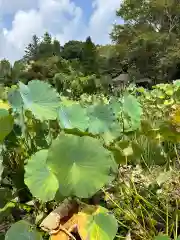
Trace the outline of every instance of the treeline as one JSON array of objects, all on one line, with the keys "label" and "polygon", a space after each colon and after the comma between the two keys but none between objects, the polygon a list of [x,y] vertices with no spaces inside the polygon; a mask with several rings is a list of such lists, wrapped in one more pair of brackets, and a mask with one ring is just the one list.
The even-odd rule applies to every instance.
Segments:
[{"label": "treeline", "polygon": [[15,84],[18,79],[27,82],[33,79],[38,79],[47,81],[56,86],[59,91],[69,89],[80,94],[83,92],[92,92],[107,89],[112,82],[112,80],[122,74],[126,73],[129,77],[129,81],[136,82],[143,79],[148,79],[153,83],[165,82],[180,78],[180,0],[153,0],[149,1],[143,0],[124,0],[117,11],[117,17],[123,19],[124,23],[114,25],[113,29],[110,35],[113,43],[105,46],[96,45],[89,36],[85,41],[76,41],[74,40],[67,42],[63,47],[58,40],[52,38],[49,33],[45,33],[41,39],[34,35],[31,43],[27,46],[24,56],[21,60],[15,62],[12,67],[8,60],[0,61],[0,83],[7,85]]}]

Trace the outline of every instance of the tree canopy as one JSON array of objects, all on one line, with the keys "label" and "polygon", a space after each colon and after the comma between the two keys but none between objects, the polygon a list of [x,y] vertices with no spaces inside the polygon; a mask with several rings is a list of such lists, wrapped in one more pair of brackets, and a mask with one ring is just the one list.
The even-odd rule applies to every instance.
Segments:
[{"label": "tree canopy", "polygon": [[13,66],[6,60],[0,61],[1,75],[5,84],[9,84],[14,83],[17,79],[27,81],[34,79],[39,79],[53,83],[55,78],[57,81],[57,74],[63,74],[88,77],[94,75],[101,85],[105,83],[106,87],[114,81],[112,79],[117,77],[121,74],[129,74],[130,81],[137,83],[141,79],[150,79],[154,83],[165,82],[180,78],[180,2],[177,0],[124,0],[120,5],[116,12],[117,17],[121,20],[121,24],[115,24],[110,35],[112,43],[105,45],[96,45],[90,35],[83,41],[71,40],[62,45],[58,40],[54,38],[47,31],[40,39],[37,35],[32,36],[32,40],[27,47],[23,58],[15,62]]}]

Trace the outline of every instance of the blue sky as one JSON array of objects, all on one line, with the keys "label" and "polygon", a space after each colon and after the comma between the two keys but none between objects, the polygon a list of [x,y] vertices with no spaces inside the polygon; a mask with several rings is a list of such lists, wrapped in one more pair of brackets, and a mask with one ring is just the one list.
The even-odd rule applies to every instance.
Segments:
[{"label": "blue sky", "polygon": [[12,25],[12,23],[14,15],[12,14],[7,14],[5,15],[4,15],[2,19],[4,27],[5,26],[9,31],[11,29]]},{"label": "blue sky", "polygon": [[91,36],[94,42],[98,44],[105,44],[110,43],[109,33],[111,32],[113,24],[116,18],[115,11],[120,5],[121,0],[0,0],[0,59],[7,58],[12,62],[22,57],[24,53],[24,49],[31,40],[34,33],[40,37],[47,31],[55,38],[59,40],[61,44],[73,39],[80,40],[85,40],[87,36]]},{"label": "blue sky", "polygon": [[74,2],[84,10],[84,20],[87,22],[89,19],[92,13],[93,9],[92,4],[92,0],[74,0]]}]

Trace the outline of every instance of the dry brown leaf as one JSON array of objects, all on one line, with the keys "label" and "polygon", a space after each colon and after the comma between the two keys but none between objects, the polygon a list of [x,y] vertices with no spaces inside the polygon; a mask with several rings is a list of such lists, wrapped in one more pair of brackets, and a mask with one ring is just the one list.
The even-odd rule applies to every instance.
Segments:
[{"label": "dry brown leaf", "polygon": [[65,224],[60,226],[59,231],[57,234],[52,234],[51,238],[49,239],[54,240],[68,240],[73,239],[72,235],[71,235],[73,232],[77,232],[78,224],[78,215],[76,214],[74,214]]},{"label": "dry brown leaf", "polygon": [[[98,213],[99,210],[100,209],[94,206],[89,206],[87,207],[82,209],[82,211],[72,214],[72,215],[68,220],[63,222],[61,218],[59,229],[53,233],[52,231],[51,234],[50,240],[72,240],[72,239],[76,240],[75,237],[72,236],[72,233],[78,233],[82,240],[87,240],[88,233],[87,232],[86,226],[89,220],[89,218],[92,214],[97,213]],[[49,218],[50,222],[52,221],[49,215]],[[47,226],[51,226],[49,222]],[[54,211],[53,214],[55,214]],[[51,215],[52,217],[52,212]],[[54,223],[54,218],[53,221]]]},{"label": "dry brown leaf", "polygon": [[44,219],[40,225],[41,229],[45,231],[50,232],[58,229],[60,225],[62,225],[68,221],[72,216],[72,215],[78,211],[78,206],[76,202],[68,199],[67,199],[64,201],[53,211]]},{"label": "dry brown leaf", "polygon": [[50,240],[70,240],[69,236],[65,233],[61,231],[55,235],[51,235]]}]

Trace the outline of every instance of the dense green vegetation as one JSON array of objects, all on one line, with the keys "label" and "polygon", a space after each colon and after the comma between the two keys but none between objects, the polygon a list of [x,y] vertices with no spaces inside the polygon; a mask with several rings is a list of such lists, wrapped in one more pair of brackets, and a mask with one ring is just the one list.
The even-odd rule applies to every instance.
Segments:
[{"label": "dense green vegetation", "polygon": [[117,16],[125,20],[123,25],[115,24],[111,34],[113,43],[105,46],[96,45],[89,36],[84,42],[76,41],[69,41],[63,47],[58,40],[52,38],[49,33],[45,33],[41,41],[35,34],[25,51],[24,57],[12,65],[5,59],[0,61],[0,239],[11,240],[46,240],[80,240],[111,240],[115,239],[138,240],[180,240],[180,180],[179,176],[180,160],[180,81],[179,62],[180,30],[180,3],[175,0],[150,0],[124,0],[117,12]]}]

